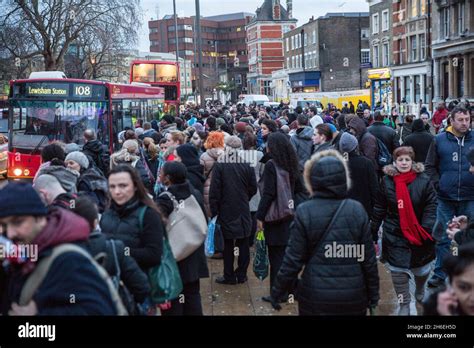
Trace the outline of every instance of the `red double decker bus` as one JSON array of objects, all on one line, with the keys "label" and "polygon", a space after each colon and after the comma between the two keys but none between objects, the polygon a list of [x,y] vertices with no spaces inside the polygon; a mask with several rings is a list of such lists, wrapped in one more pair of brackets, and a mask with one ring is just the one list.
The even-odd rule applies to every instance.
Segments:
[{"label": "red double decker bus", "polygon": [[148,121],[160,118],[163,112],[164,104],[164,89],[152,87],[118,84],[96,81],[72,79],[30,79],[11,81],[8,108],[8,127],[9,139],[7,176],[11,179],[21,179],[34,177],[41,163],[40,153],[44,146],[54,141],[84,145],[83,132],[87,129],[94,129],[98,139],[113,152],[118,144],[118,134],[126,127],[133,127],[138,118]]},{"label": "red double decker bus", "polygon": [[151,86],[162,87],[165,91],[165,113],[176,115],[176,111],[179,109],[180,99],[180,75],[179,64],[172,62],[156,60],[136,60],[131,62],[130,83],[137,82],[150,84]]}]

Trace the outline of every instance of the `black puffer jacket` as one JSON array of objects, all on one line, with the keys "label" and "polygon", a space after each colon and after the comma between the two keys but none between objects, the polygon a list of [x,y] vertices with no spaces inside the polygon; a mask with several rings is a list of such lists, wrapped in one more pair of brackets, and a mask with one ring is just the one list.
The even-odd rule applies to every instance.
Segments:
[{"label": "black puffer jacket", "polygon": [[397,135],[394,129],[386,125],[380,121],[376,121],[368,128],[368,132],[369,132],[384,143],[391,155],[395,149],[399,146],[397,139]]},{"label": "black puffer jacket", "polygon": [[412,129],[413,132],[405,138],[404,146],[410,146],[414,149],[415,155],[415,161],[420,163],[424,163],[427,157],[428,151],[433,141],[434,137],[429,131],[426,131],[422,121],[420,122],[414,121]]},{"label": "black puffer jacket", "polygon": [[[272,298],[280,298],[291,286],[304,266],[302,277],[298,284],[297,297],[300,308],[313,315],[364,315],[369,305],[376,305],[379,299],[379,280],[375,252],[370,234],[368,217],[361,203],[348,199],[332,227],[322,242],[318,243],[339,206],[347,194],[349,180],[345,160],[335,151],[331,151],[332,156],[318,154],[311,159],[312,165],[310,171],[305,171],[305,181],[313,198],[297,207],[294,223],[291,227],[290,239],[282,265],[278,274],[277,282],[272,291]],[[329,257],[327,253],[334,246],[333,242],[342,245],[356,245],[362,247],[358,257]]]},{"label": "black puffer jacket", "polygon": [[82,152],[87,156],[92,159],[97,167],[102,171],[104,175],[108,174],[110,166],[110,156],[107,147],[98,140],[94,140],[92,141],[88,141],[83,147]]},{"label": "black puffer jacket", "polygon": [[[197,281],[201,278],[205,278],[209,277],[207,262],[204,251],[204,242],[196,251],[189,256],[178,263],[180,274],[183,284],[191,283]],[[166,190],[171,193],[178,201],[183,201],[188,198],[191,194],[195,197],[202,209],[205,217],[206,213],[204,205],[204,199],[201,193],[192,187],[188,181],[187,183],[172,185]],[[167,217],[173,212],[174,208],[173,203],[168,195],[163,193],[156,200],[163,214]]]},{"label": "black puffer jacket", "polygon": [[81,175],[77,182],[77,190],[79,193],[83,192],[94,201],[98,207],[100,213],[104,212],[108,204],[108,184],[106,178],[101,175],[96,169],[91,167],[91,168],[81,171]]},{"label": "black puffer jacket", "polygon": [[[371,226],[372,234],[375,240],[379,228],[383,220],[383,229],[382,252],[383,257],[390,265],[403,268],[414,268],[424,266],[435,258],[434,242],[428,240],[421,246],[415,246],[409,243],[401,232],[398,207],[395,189],[395,185],[393,177],[399,173],[392,164],[383,168],[386,175],[383,179],[373,212]],[[424,166],[420,163],[414,163],[413,170],[418,173],[417,177],[408,187],[409,192],[415,214],[420,225],[431,235],[436,219],[436,212],[437,208],[436,195],[433,187],[428,176],[424,173]]]},{"label": "black puffer jacket", "polygon": [[92,232],[89,238],[88,245],[88,250],[95,259],[100,262],[110,276],[116,276],[118,271],[116,267],[111,241],[115,243],[115,252],[120,270],[121,277],[120,278],[133,296],[136,302],[143,303],[150,292],[150,287],[147,276],[139,267],[134,259],[125,253],[125,247],[122,241],[118,240],[107,241],[105,235],[99,232]]},{"label": "black puffer jacket", "polygon": [[249,205],[249,201],[257,193],[257,184],[254,169],[242,159],[237,159],[238,155],[237,151],[231,150],[226,150],[227,152],[216,162],[213,170],[209,194],[209,203],[212,217],[218,216],[218,222],[221,226],[222,231],[225,239],[242,239],[250,236],[252,224]]},{"label": "black puffer jacket", "polygon": [[122,241],[126,247],[130,247],[130,254],[137,262],[142,270],[146,270],[151,267],[159,265],[161,261],[163,241],[163,233],[164,229],[159,213],[150,208],[146,209],[143,221],[143,229],[140,229],[139,217],[140,211],[143,206],[138,200],[133,199],[123,206],[119,206],[112,201],[110,209],[106,210],[102,216],[100,223],[101,230],[106,235],[108,239],[117,239]]}]

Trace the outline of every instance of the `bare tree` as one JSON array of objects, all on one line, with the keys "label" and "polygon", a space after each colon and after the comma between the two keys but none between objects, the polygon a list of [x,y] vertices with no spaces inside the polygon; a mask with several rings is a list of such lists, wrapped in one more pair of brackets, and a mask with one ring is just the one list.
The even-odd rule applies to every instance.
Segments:
[{"label": "bare tree", "polygon": [[[71,44],[76,43],[87,42],[91,51],[100,36],[108,35],[113,39],[119,39],[119,45],[125,45],[129,47],[136,44],[141,20],[141,11],[139,5],[139,0],[109,0],[105,1],[87,0],[2,0],[3,13],[0,17],[0,39],[8,52],[14,57],[27,58],[42,54],[44,61],[45,70],[56,70],[64,66],[64,58]],[[12,38],[11,33],[15,34],[19,39]],[[110,44],[104,48],[111,48]],[[6,31],[4,29],[10,30],[10,34]],[[16,35],[17,31],[20,35]]]}]

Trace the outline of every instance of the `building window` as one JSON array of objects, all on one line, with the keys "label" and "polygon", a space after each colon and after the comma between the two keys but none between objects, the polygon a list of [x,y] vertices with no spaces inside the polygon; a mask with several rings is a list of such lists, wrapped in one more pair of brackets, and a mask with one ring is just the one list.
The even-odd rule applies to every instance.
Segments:
[{"label": "building window", "polygon": [[296,57],[294,56],[292,56],[292,63],[291,68],[294,69],[296,68],[295,61]]},{"label": "building window", "polygon": [[264,94],[268,96],[272,95],[271,85],[271,81],[267,81],[269,80],[265,81],[264,82]]},{"label": "building window", "polygon": [[420,75],[416,75],[415,74],[414,79],[415,97],[414,102],[418,103],[418,102],[421,98],[421,82]]},{"label": "building window", "polygon": [[379,67],[379,47],[378,45],[374,45],[373,48],[373,60],[372,58],[373,66],[374,68]]},{"label": "building window", "polygon": [[303,65],[303,57],[300,53],[299,58],[299,68],[301,69]]},{"label": "building window", "polygon": [[399,55],[399,64],[403,64],[403,56],[402,43],[402,39],[400,39],[399,41],[398,39]]},{"label": "building window", "polygon": [[289,39],[287,36],[286,41],[286,52],[289,52]]},{"label": "building window", "polygon": [[382,31],[388,31],[389,27],[389,12],[390,11],[386,10],[382,12]]},{"label": "building window", "polygon": [[316,30],[313,30],[313,36],[312,43],[315,44],[316,44],[317,39],[317,35]]},{"label": "building window", "polygon": [[287,69],[290,69],[290,57],[287,57],[286,60],[287,65],[286,63],[286,65]]},{"label": "building window", "polygon": [[404,79],[405,86],[404,87],[405,99],[407,103],[410,103],[411,101],[411,80],[409,76],[405,76]]},{"label": "building window", "polygon": [[427,0],[421,0],[420,9],[420,15],[424,15],[427,14]]},{"label": "building window", "polygon": [[369,39],[370,33],[370,29],[364,28],[366,29],[361,29],[361,39]]},{"label": "building window", "polygon": [[462,1],[458,3],[458,32],[459,34],[463,34],[465,30],[465,1]]},{"label": "building window", "polygon": [[293,35],[291,38],[291,50],[294,50],[295,48],[295,38]]},{"label": "building window", "polygon": [[445,39],[449,37],[450,31],[450,11],[449,7],[448,7],[441,9],[442,26],[441,24],[442,33],[441,37],[445,38]]},{"label": "building window", "polygon": [[313,61],[312,52],[309,52],[308,55],[308,63],[307,67],[309,68],[313,68]]},{"label": "building window", "polygon": [[306,32],[304,35],[304,46],[306,47],[308,44],[308,35]]},{"label": "building window", "polygon": [[419,37],[420,49],[420,60],[425,60],[426,58],[426,36],[425,34],[421,34]]},{"label": "building window", "polygon": [[379,17],[378,13],[372,15],[372,34],[378,34],[379,32]]},{"label": "building window", "polygon": [[383,46],[383,66],[385,67],[389,65],[389,45],[388,43],[384,43]]},{"label": "building window", "polygon": [[361,49],[361,64],[366,64],[370,63],[370,49]]},{"label": "building window", "polygon": [[296,48],[301,48],[301,34],[298,34],[296,38],[297,46]]},{"label": "building window", "polygon": [[410,17],[413,18],[418,16],[419,14],[418,8],[419,4],[419,0],[411,0],[410,13]]},{"label": "building window", "polygon": [[418,56],[417,39],[417,35],[410,37],[410,41],[411,57],[411,61],[414,62],[418,60]]}]

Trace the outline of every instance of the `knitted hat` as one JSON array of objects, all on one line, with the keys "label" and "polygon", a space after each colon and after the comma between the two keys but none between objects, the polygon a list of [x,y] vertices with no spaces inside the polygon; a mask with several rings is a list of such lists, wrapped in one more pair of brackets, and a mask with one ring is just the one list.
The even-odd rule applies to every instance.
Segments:
[{"label": "knitted hat", "polygon": [[244,122],[238,122],[235,126],[235,131],[239,133],[244,133],[246,130],[246,128],[248,124]]},{"label": "knitted hat", "polygon": [[193,128],[195,128],[196,132],[202,132],[204,131],[204,127],[201,123],[197,122],[195,124],[194,122]]},{"label": "knitted hat", "polygon": [[11,182],[0,191],[0,218],[12,216],[43,216],[47,215],[48,211],[38,194],[34,189],[30,183]]},{"label": "knitted hat", "polygon": [[229,136],[225,141],[225,145],[231,148],[237,149],[241,149],[242,147],[242,142],[240,138],[236,136]]},{"label": "knitted hat", "polygon": [[336,126],[331,123],[328,123],[328,124],[330,128],[333,133],[337,132],[337,130]]},{"label": "knitted hat", "polygon": [[340,140],[339,145],[341,152],[345,153],[349,153],[353,151],[357,148],[358,144],[357,138],[352,135],[352,134],[346,132],[344,133],[343,133]]},{"label": "knitted hat", "polygon": [[225,119],[221,117],[220,117],[216,119],[216,125],[218,128],[224,124],[226,124]]},{"label": "knitted hat", "polygon": [[80,151],[81,150],[79,145],[75,143],[65,144],[65,153],[68,154],[76,151]]},{"label": "knitted hat", "polygon": [[89,168],[89,161],[86,155],[81,152],[77,151],[76,151],[69,153],[66,157],[65,162],[71,160],[79,164],[81,168],[81,169],[85,169]]}]

